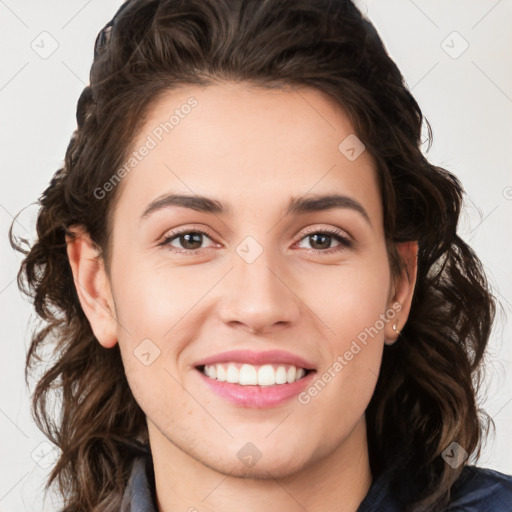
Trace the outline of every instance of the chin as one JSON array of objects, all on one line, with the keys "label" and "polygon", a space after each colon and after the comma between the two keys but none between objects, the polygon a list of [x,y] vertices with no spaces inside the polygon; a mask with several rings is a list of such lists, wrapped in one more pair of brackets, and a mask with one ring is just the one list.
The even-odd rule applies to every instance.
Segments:
[{"label": "chin", "polygon": [[285,478],[301,471],[314,462],[306,457],[303,450],[300,454],[300,458],[298,458],[298,450],[295,448],[290,449],[289,453],[284,453],[282,446],[280,450],[271,449],[267,455],[264,450],[257,455],[254,453],[260,459],[244,460],[244,455],[251,452],[251,448],[243,452],[236,450],[229,457],[216,456],[211,452],[207,461],[204,457],[198,461],[213,470],[223,474],[239,478],[264,480],[278,478]]},{"label": "chin", "polygon": [[306,465],[299,463],[295,463],[286,460],[281,457],[279,461],[270,461],[264,462],[263,458],[251,467],[247,466],[242,463],[233,464],[231,460],[227,461],[223,464],[217,460],[213,466],[203,461],[205,465],[218,472],[233,477],[244,479],[269,480],[289,477],[303,469]]}]

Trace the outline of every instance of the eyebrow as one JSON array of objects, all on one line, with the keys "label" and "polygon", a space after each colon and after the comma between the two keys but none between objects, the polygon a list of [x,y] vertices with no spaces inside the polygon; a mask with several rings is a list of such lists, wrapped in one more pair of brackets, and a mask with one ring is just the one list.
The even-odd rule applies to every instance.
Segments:
[{"label": "eyebrow", "polygon": [[[348,196],[337,194],[327,194],[304,197],[292,197],[290,201],[285,215],[309,213],[330,210],[335,208],[350,209],[359,213],[371,226],[372,224],[369,215],[362,205],[354,199]],[[171,193],[160,196],[151,202],[146,208],[141,216],[141,220],[147,218],[154,212],[165,208],[176,207],[182,207],[191,209],[196,211],[221,215],[231,215],[231,209],[226,205],[217,200],[203,196],[195,195],[191,196]]]}]

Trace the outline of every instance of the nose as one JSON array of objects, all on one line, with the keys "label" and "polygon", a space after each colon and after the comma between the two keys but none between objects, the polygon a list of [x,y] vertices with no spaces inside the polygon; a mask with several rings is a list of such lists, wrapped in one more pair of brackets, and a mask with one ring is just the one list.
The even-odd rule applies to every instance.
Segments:
[{"label": "nose", "polygon": [[233,268],[224,281],[224,286],[218,307],[220,318],[226,325],[243,329],[255,333],[267,333],[280,326],[282,328],[294,324],[298,319],[300,312],[300,300],[294,292],[293,282],[282,266],[278,266],[269,257],[270,251],[264,250],[256,260],[250,263],[246,261],[237,254],[233,255]]}]

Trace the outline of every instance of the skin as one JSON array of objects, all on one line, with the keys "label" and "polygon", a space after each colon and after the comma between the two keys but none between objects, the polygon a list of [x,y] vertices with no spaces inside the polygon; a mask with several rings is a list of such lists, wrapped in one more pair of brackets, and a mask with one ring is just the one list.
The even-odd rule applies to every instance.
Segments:
[{"label": "skin", "polygon": [[[392,280],[385,244],[382,207],[374,161],[367,150],[351,162],[337,148],[354,130],[343,109],[313,88],[266,90],[241,83],[224,82],[203,88],[192,86],[167,93],[153,107],[133,147],[139,148],[150,132],[193,95],[199,104],[123,179],[114,217],[110,276],[86,232],[76,226],[77,240],[68,240],[68,254],[81,303],[99,343],[108,349],[119,343],[126,374],[135,399],[146,415],[155,471],[159,512],[178,510],[295,512],[300,507],[311,510],[354,512],[367,493],[372,480],[368,457],[365,411],[375,388],[385,342],[391,345],[397,338],[393,323],[401,330],[408,316],[416,278],[417,242],[397,245],[408,271]],[[276,407],[258,410],[236,406],[210,391],[193,365],[198,360],[230,349],[285,350],[313,362],[320,375],[350,348],[352,341],[398,301],[402,308],[308,404],[301,404],[295,397]],[[181,207],[165,208],[140,221],[147,204],[165,192],[206,195],[229,205],[230,215],[204,213]],[[345,208],[283,216],[290,197],[335,192],[349,196],[364,206],[371,224],[358,212]],[[207,229],[196,254],[181,255],[159,244],[174,228]],[[303,231],[311,226],[316,234],[327,228],[338,228],[356,243],[352,248],[314,240]],[[148,367],[133,354],[137,346],[148,337],[161,353]],[[249,264],[235,250],[247,236],[252,236],[264,251]],[[236,453],[250,441],[262,456],[252,467],[240,460]],[[183,241],[176,237],[172,243],[176,251],[186,251]]]}]

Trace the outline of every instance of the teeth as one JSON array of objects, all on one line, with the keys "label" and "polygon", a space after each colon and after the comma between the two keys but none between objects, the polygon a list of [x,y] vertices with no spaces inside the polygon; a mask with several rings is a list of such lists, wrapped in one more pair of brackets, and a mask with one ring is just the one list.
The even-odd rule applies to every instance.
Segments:
[{"label": "teeth", "polygon": [[286,370],[284,366],[279,366],[275,374],[275,383],[278,384],[283,384],[287,383],[287,374]]},{"label": "teeth", "polygon": [[258,384],[266,386],[270,385],[274,385],[276,383],[275,378],[275,372],[273,366],[269,364],[260,367],[258,371]]},{"label": "teeth", "polygon": [[292,366],[290,366],[287,372],[287,382],[289,383],[294,382],[296,377],[297,371],[296,367]]},{"label": "teeth", "polygon": [[238,383],[239,381],[239,375],[240,373],[237,367],[231,364],[229,364],[227,368],[227,372],[226,373],[227,377],[226,379],[228,383]]},{"label": "teeth", "polygon": [[305,376],[306,372],[304,368],[298,368],[292,365],[277,365],[267,364],[260,366],[256,366],[248,364],[226,363],[222,364],[205,365],[203,371],[205,375],[212,379],[242,385],[251,385],[270,386],[296,382]]},{"label": "teeth", "polygon": [[242,385],[258,385],[258,376],[256,368],[254,366],[247,364],[243,364],[240,369],[239,374],[238,383]]},{"label": "teeth", "polygon": [[[208,375],[212,378],[216,378],[217,380],[222,381],[226,381],[226,372],[222,365],[210,365],[210,374]],[[215,372],[216,373],[216,377],[214,376]],[[213,372],[212,370],[211,368],[213,368]]]}]

